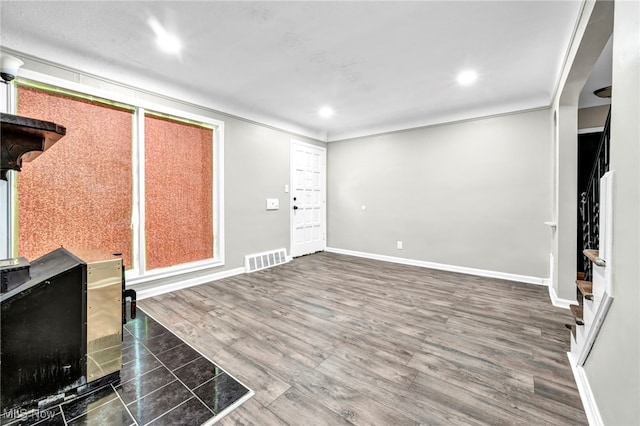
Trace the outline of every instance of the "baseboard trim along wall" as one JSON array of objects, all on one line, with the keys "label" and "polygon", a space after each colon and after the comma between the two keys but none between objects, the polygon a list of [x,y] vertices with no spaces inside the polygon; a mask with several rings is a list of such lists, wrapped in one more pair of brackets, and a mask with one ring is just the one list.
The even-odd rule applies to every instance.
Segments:
[{"label": "baseboard trim along wall", "polygon": [[588,381],[584,368],[577,365],[577,361],[569,351],[567,354],[581,399],[589,425],[592,426],[600,426],[604,424]]},{"label": "baseboard trim along wall", "polygon": [[[558,298],[550,280],[551,279],[474,268],[396,257],[336,248],[328,246],[325,250],[329,252],[402,264],[484,277],[501,279],[537,285],[547,286],[552,304],[557,307],[569,309],[569,305],[577,303],[575,300],[571,300]],[[241,267],[203,276],[159,285],[151,282],[131,286],[136,292],[139,300],[203,284],[225,278],[245,273],[245,268]]]},{"label": "baseboard trim along wall", "polygon": [[242,267],[237,268],[210,274],[200,277],[172,282],[164,284],[145,283],[145,284],[132,285],[130,288],[136,291],[137,300],[141,300],[147,298],[199,285],[229,277],[239,275],[245,273],[245,268]]},{"label": "baseboard trim along wall", "polygon": [[577,300],[563,299],[558,297],[554,287],[551,285],[549,285],[549,294],[552,304],[556,307],[568,309],[571,304],[578,304]]},{"label": "baseboard trim along wall", "polygon": [[520,282],[537,285],[548,286],[549,282],[549,278],[544,278],[514,274],[495,271],[472,268],[411,259],[395,257],[363,252],[327,247],[325,250],[329,252],[390,262],[433,269],[491,278],[501,279]]}]

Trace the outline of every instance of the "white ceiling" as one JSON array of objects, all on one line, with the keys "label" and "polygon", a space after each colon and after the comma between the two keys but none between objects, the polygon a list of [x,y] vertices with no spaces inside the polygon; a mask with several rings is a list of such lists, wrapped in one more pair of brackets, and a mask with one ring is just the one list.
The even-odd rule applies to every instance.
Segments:
[{"label": "white ceiling", "polygon": [[[87,72],[320,139],[334,140],[549,105],[580,8],[580,0],[535,1],[531,1],[287,2],[85,1],[81,2],[1,1],[1,46]],[[155,46],[148,18],[154,18],[181,39],[185,47],[179,57],[162,54]],[[455,82],[457,73],[470,67],[480,73],[476,86],[462,87]],[[321,119],[316,112],[322,105],[330,105],[337,113],[329,119]]]}]

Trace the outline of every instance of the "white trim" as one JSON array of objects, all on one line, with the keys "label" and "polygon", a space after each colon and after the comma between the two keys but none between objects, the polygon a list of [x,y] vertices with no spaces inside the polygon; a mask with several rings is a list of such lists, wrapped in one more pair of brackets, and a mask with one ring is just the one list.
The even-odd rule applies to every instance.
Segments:
[{"label": "white trim", "polygon": [[137,300],[140,300],[159,295],[187,288],[230,277],[243,274],[245,272],[243,267],[241,267],[223,271],[217,272],[200,277],[172,282],[166,284],[153,286],[146,288],[136,288],[142,286],[143,282],[134,282],[128,281],[126,286],[136,291]]},{"label": "white trim", "polygon": [[615,192],[614,188],[615,170],[609,170],[600,180],[600,194],[599,203],[600,207],[599,224],[599,240],[600,244],[598,256],[606,261],[608,266],[598,266],[594,261],[592,265],[593,277],[593,290],[594,298],[591,306],[595,307],[596,312],[592,319],[585,315],[585,325],[589,328],[578,359],[578,366],[584,365],[589,354],[602,327],[613,300],[613,270],[612,266],[614,259],[613,254],[613,222],[614,218],[613,209]]},{"label": "white trim", "polygon": [[[0,208],[0,236],[2,236],[0,242],[0,259],[12,258],[11,254],[10,245],[12,240],[9,236],[9,230],[10,222],[9,218],[10,212],[10,208]],[[13,84],[9,83],[10,84],[0,84],[0,113],[8,113],[8,107],[10,102],[9,87]],[[10,206],[11,204],[9,196],[9,182],[0,180],[0,205],[5,206]],[[7,173],[7,177],[11,174]]]},{"label": "white trim", "polygon": [[18,247],[16,231],[18,227],[18,213],[17,215],[18,205],[17,185],[16,174],[19,172],[11,171],[7,174],[7,200],[8,202],[6,206],[7,214],[7,242],[8,258],[18,257],[17,247]]},{"label": "white trim", "polygon": [[613,301],[613,297],[611,296],[605,291],[599,304],[592,324],[589,328],[587,336],[583,344],[578,361],[578,365],[580,366],[584,365],[588,356],[589,355],[602,326],[609,309]]},{"label": "white trim", "polygon": [[218,413],[212,418],[203,424],[202,426],[210,426],[215,424],[221,419],[227,415],[240,406],[255,395],[255,392],[245,385],[239,380],[232,375],[228,373],[227,374],[235,379],[238,382],[242,384],[245,388],[249,390],[247,394],[226,408],[222,411]]},{"label": "white trim", "polygon": [[560,67],[557,73],[556,80],[554,84],[551,98],[551,106],[553,107],[555,100],[560,98],[561,94],[566,82],[565,77],[565,73],[568,75],[570,67],[575,58],[572,58],[572,47],[578,42],[577,40],[578,36],[582,39],[582,34],[578,35],[579,29],[580,31],[582,18],[585,13],[586,1],[582,1],[579,7],[580,9],[573,27],[571,35]]},{"label": "white trim", "polygon": [[602,132],[604,131],[604,127],[591,127],[593,128],[588,128],[578,129],[578,134],[582,134],[597,133]]},{"label": "white trim", "polygon": [[224,179],[225,125],[223,121],[219,121],[214,130],[213,151],[213,188],[213,209],[212,214],[214,215],[213,222],[214,241],[213,242],[214,254],[214,259],[217,259],[223,266],[225,263],[225,230]]},{"label": "white trim", "polygon": [[140,276],[146,269],[146,237],[144,232],[145,214],[145,178],[141,178],[145,176],[145,124],[144,109],[140,108],[136,108],[136,114],[134,118],[134,127],[132,137],[132,178],[133,182],[132,189],[132,227],[133,235],[138,236],[132,243],[132,255],[133,267],[130,275]]},{"label": "white trim", "polygon": [[[16,196],[17,192],[16,181],[15,176],[17,172],[10,170],[7,174],[7,181],[3,184],[4,188],[2,195],[4,207],[3,223],[0,230],[6,230],[6,240],[3,242],[4,246],[0,253],[0,258],[12,258],[17,256],[15,237],[14,232],[17,226],[17,206],[17,200]],[[17,107],[16,97],[15,80],[8,84],[4,85],[6,98],[2,105],[1,111],[10,114],[16,114],[16,105]]]},{"label": "white trim", "polygon": [[[44,74],[26,69],[21,69],[19,79],[23,79],[35,81],[84,94],[99,97],[107,100],[126,104],[130,106],[144,109],[153,112],[170,115],[207,124],[217,126],[224,122],[219,120],[181,110],[143,99],[134,96],[126,95],[113,91],[104,90],[86,84],[78,83]],[[144,90],[131,87],[129,91],[145,93]],[[78,70],[79,75],[85,75]]]},{"label": "white trim", "polygon": [[364,132],[351,132],[347,131],[334,135],[328,134],[325,141],[328,144],[335,142],[341,142],[373,137],[385,136],[426,129],[478,121],[540,111],[549,110],[552,105],[544,105],[542,106],[505,111],[490,112],[486,111],[469,116],[462,115],[454,116],[443,116],[432,121],[425,121],[406,123],[400,127],[394,126],[382,125],[378,128],[370,129],[368,133]]},{"label": "white trim", "polygon": [[363,252],[327,247],[324,251],[335,253],[348,255],[390,262],[407,265],[416,266],[432,269],[461,273],[471,275],[521,282],[530,284],[546,286],[548,282],[547,278],[528,276],[495,271],[472,268],[411,259],[395,257]]},{"label": "white trim", "polygon": [[217,267],[223,266],[222,262],[217,259],[206,259],[203,260],[185,263],[167,267],[158,268],[146,271],[144,275],[136,275],[137,271],[126,271],[126,281],[134,284],[141,284],[156,280],[161,280],[174,277],[180,275],[187,274]]},{"label": "white trim", "polygon": [[554,275],[555,263],[555,259],[553,253],[549,253],[549,262],[550,270],[549,272],[550,278],[546,279],[549,291],[549,296],[553,306],[561,308],[568,309],[571,304],[577,304],[577,300],[562,299],[558,297],[554,285],[553,279]]},{"label": "white trim", "polygon": [[[166,87],[155,85],[155,87],[141,87],[139,78],[134,78],[135,82],[131,84],[123,83],[124,80],[132,80],[127,76],[101,75],[85,69],[74,68],[57,62],[48,60],[22,51],[9,48],[5,46],[0,46],[0,52],[17,56],[21,58],[53,68],[66,74],[70,73],[77,79],[89,79],[98,84],[106,83],[118,90],[134,91],[141,94],[148,95],[184,105],[187,109],[195,107],[206,110],[214,114],[232,118],[263,127],[325,142],[327,135],[326,131],[315,131],[270,117],[243,109],[231,110],[228,105],[216,104],[211,98],[199,93],[172,90],[172,93],[165,94]],[[20,78],[30,69],[22,67],[19,73]],[[131,85],[138,84],[138,86]]]},{"label": "white trim", "polygon": [[599,426],[604,424],[598,408],[586,374],[582,367],[578,366],[574,357],[571,352],[567,352],[567,355],[584,409],[588,422],[590,426]]},{"label": "white trim", "polygon": [[[134,263],[133,268],[127,271],[127,281],[134,285],[213,267],[223,266],[225,258],[224,233],[224,122],[213,118],[188,112],[131,96],[105,90],[36,72],[24,68],[20,73],[21,78],[104,99],[129,105],[135,108],[137,120],[133,123],[132,137],[137,137],[138,147],[134,146],[132,162],[137,157],[137,163],[132,163],[134,178],[132,193],[133,201],[138,203],[139,216],[132,218],[132,230],[138,238],[139,246],[133,248]],[[144,175],[144,114],[146,110],[190,120],[213,126],[213,203],[213,221],[214,243],[212,258],[183,265],[147,271],[145,263],[145,236],[143,231],[145,220],[144,197],[145,186]],[[15,236],[10,235],[9,244],[13,245]],[[135,93],[138,89],[128,88]],[[8,211],[15,207],[9,206]]]},{"label": "white trim", "polygon": [[553,306],[566,309],[569,309],[569,306],[573,304],[578,304],[577,300],[563,299],[558,297],[554,287],[551,284],[549,287],[549,295]]},{"label": "white trim", "polygon": [[[202,426],[208,426],[214,424],[255,395],[255,393],[251,388],[231,374],[216,362],[193,346],[185,340],[172,331],[171,327],[166,326],[164,323],[156,319],[156,318],[145,311],[145,314],[161,325],[172,334],[177,337],[185,344],[189,346],[201,356],[206,359],[211,363],[214,364],[237,382],[243,386],[249,391],[244,396],[226,408],[204,423]],[[176,376],[177,380],[184,384],[181,379]]]}]

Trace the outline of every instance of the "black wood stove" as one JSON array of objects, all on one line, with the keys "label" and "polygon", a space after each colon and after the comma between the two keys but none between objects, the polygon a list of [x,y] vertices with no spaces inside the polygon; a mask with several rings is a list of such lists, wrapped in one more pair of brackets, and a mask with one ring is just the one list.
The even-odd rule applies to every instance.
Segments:
[{"label": "black wood stove", "polygon": [[[95,249],[69,249],[61,247],[31,262],[24,258],[0,260],[0,298],[1,302],[0,343],[0,411],[5,412],[17,408],[45,408],[120,379],[123,325],[126,320],[125,298],[131,298],[131,317],[135,319],[135,291],[125,290],[124,269],[120,257]],[[8,170],[19,170],[22,161],[34,150],[44,150],[65,134],[65,128],[52,123],[2,114],[2,160],[0,178],[5,178]]]}]

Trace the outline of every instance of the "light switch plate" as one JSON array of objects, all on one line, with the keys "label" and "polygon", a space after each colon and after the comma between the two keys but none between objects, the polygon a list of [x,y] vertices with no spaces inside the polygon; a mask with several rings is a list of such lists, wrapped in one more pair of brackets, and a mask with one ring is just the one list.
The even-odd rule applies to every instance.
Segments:
[{"label": "light switch plate", "polygon": [[279,199],[275,198],[268,198],[266,201],[266,209],[269,210],[278,210],[279,208]]}]

